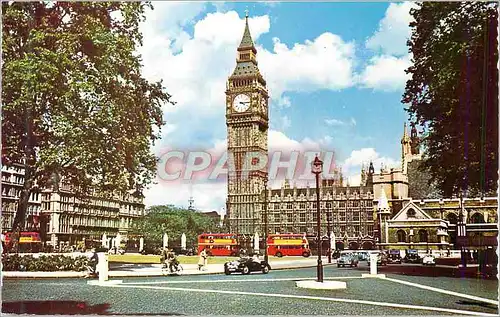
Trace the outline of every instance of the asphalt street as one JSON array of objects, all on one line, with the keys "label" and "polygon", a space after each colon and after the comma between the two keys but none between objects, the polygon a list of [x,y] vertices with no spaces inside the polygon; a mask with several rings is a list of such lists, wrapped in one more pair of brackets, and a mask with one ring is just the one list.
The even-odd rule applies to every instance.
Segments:
[{"label": "asphalt street", "polygon": [[[77,309],[100,309],[99,313],[120,314],[219,315],[223,314],[240,315],[265,314],[284,315],[375,315],[381,314],[396,315],[449,315],[482,313],[497,314],[498,306],[487,302],[496,301],[498,296],[498,282],[494,280],[487,280],[387,275],[387,279],[369,278],[362,279],[360,270],[330,266],[324,268],[326,279],[336,278],[347,283],[347,290],[320,290],[300,289],[295,286],[295,280],[316,278],[316,268],[296,269],[273,271],[266,275],[258,273],[243,275],[172,276],[143,278],[124,278],[120,284],[98,285],[89,285],[86,279],[16,279],[3,281],[2,299],[4,303],[2,312],[38,313],[30,310],[28,301],[39,301],[36,306],[50,311],[44,313],[54,313],[58,306],[63,307],[68,312],[69,301],[77,301]],[[469,299],[467,295],[479,297],[485,300]],[[50,301],[50,305],[40,305]]]}]

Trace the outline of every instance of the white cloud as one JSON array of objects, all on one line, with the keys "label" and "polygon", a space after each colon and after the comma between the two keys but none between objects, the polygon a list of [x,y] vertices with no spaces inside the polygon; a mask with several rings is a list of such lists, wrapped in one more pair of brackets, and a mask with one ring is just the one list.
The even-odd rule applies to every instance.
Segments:
[{"label": "white cloud", "polygon": [[[220,12],[208,14],[194,25],[194,33],[192,37],[181,28],[203,11],[204,6],[196,3],[172,2],[154,4],[161,11],[148,14],[148,19],[141,27],[144,33],[144,46],[140,51],[143,57],[144,63],[143,74],[150,79],[163,79],[167,91],[173,95],[173,100],[177,102],[176,106],[163,109],[167,112],[196,111],[199,116],[219,111],[223,118],[225,99],[225,83],[235,66],[236,50],[243,33],[244,25],[244,19],[239,17],[237,13],[233,11],[225,13]],[[265,16],[249,18],[249,23],[254,41],[262,34],[269,31],[269,18]],[[160,24],[164,19],[168,20],[171,15],[175,15],[169,23],[165,25]],[[163,13],[167,15],[160,20],[157,16]]]},{"label": "white cloud", "polygon": [[327,125],[332,126],[355,126],[356,124],[356,120],[353,118],[351,118],[347,121],[343,121],[338,119],[332,118],[328,118],[324,120]]},{"label": "white cloud", "polygon": [[262,1],[261,3],[267,6],[271,7],[275,7],[280,4],[280,1]]},{"label": "white cloud", "polygon": [[350,186],[359,186],[361,183],[361,174],[355,174],[357,175],[352,175],[347,177],[347,179],[349,183]]},{"label": "white cloud", "polygon": [[384,18],[380,21],[378,30],[366,42],[366,47],[379,53],[379,55],[372,57],[365,67],[363,71],[358,77],[357,82],[361,87],[384,91],[395,91],[404,89],[406,81],[410,78],[404,71],[411,65],[411,57],[408,53],[407,41],[411,34],[409,23],[413,21],[413,17],[410,14],[410,9],[419,7],[415,2],[406,2],[398,4],[391,3],[386,11]]},{"label": "white cloud", "polygon": [[287,116],[285,115],[280,118],[281,122],[281,129],[284,130],[289,129],[287,128],[291,127],[291,119]]},{"label": "white cloud", "polygon": [[378,31],[366,41],[366,47],[373,50],[392,55],[401,56],[408,53],[406,42],[410,35],[409,23],[414,20],[410,13],[410,9],[418,7],[415,2],[405,2],[399,4],[391,3],[388,8],[384,17],[380,22]]},{"label": "white cloud", "polygon": [[375,169],[381,168],[381,164],[388,168],[397,168],[401,167],[400,162],[393,159],[389,157],[384,157],[379,154],[374,148],[363,148],[361,149],[352,151],[349,157],[345,159],[342,165],[344,171],[348,171],[348,175],[356,175],[360,170],[362,164],[367,164],[372,161]]},{"label": "white cloud", "polygon": [[320,89],[338,90],[352,86],[354,82],[353,75],[353,67],[355,56],[354,44],[345,42],[337,35],[327,32],[320,35],[312,41],[306,40],[304,44],[298,43],[289,48],[277,38],[273,39],[274,45],[272,53],[259,46],[258,50],[259,66],[268,83],[268,87],[273,100],[279,101],[285,91],[293,91],[308,92]]},{"label": "white cloud", "polygon": [[277,104],[278,108],[287,108],[291,107],[291,102],[289,97],[287,96],[282,96],[282,98],[280,98]]},{"label": "white cloud", "polygon": [[224,207],[227,194],[227,187],[226,183],[219,183],[189,184],[175,185],[163,183],[160,183],[145,191],[145,203],[147,207],[154,205],[162,205],[171,204],[180,207],[186,208],[190,205],[188,201],[192,194],[195,209],[202,211],[219,211]]},{"label": "white cloud", "polygon": [[382,56],[375,56],[370,61],[359,78],[360,86],[366,88],[372,88],[376,90],[391,91],[400,90],[404,88],[409,75],[404,72],[411,64],[409,55],[400,58],[387,55]]}]

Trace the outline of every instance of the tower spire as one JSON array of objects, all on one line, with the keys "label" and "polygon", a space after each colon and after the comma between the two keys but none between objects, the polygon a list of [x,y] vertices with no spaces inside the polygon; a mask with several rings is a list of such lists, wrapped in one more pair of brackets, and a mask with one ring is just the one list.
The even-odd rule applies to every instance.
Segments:
[{"label": "tower spire", "polygon": [[410,140],[410,137],[409,137],[407,129],[407,125],[405,121],[404,123],[404,131],[402,139],[402,143],[407,142],[411,141]]},{"label": "tower spire", "polygon": [[250,33],[248,22],[248,10],[249,9],[245,10],[245,27],[243,36],[239,46],[239,49],[248,48],[254,48],[254,44]]}]

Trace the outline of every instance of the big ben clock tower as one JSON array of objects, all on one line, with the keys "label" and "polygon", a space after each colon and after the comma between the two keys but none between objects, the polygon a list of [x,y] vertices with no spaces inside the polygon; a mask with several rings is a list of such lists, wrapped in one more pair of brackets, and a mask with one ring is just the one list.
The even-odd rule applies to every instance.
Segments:
[{"label": "big ben clock tower", "polygon": [[[262,234],[260,211],[261,194],[267,185],[267,167],[257,171],[244,171],[250,164],[243,161],[254,153],[258,153],[260,157],[268,156],[268,94],[266,86],[266,82],[259,71],[256,56],[257,52],[251,36],[248,24],[248,13],[247,11],[243,37],[237,51],[236,66],[233,73],[228,79],[226,93],[226,121],[227,127],[228,161],[233,163],[228,165],[228,187],[227,208],[231,232],[246,235],[252,235],[256,232]],[[258,164],[254,158],[252,164]]]}]

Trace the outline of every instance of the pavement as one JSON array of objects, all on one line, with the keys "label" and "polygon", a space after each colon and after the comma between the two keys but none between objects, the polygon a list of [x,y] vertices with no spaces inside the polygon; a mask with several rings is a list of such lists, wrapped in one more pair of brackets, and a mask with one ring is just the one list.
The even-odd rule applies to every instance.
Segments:
[{"label": "pavement", "polygon": [[[297,281],[314,281],[316,277],[316,267],[282,270],[276,269],[264,274],[257,272],[247,275],[236,274],[227,276],[223,274],[174,276],[109,278],[109,283],[91,283],[98,281],[79,278],[53,279],[4,279],[2,291],[2,312],[10,314],[43,314],[48,315],[65,314],[150,315],[185,315],[189,316],[228,315],[390,315],[398,316],[411,315],[459,315],[498,316],[498,280],[462,279],[443,277],[409,276],[387,274],[385,278],[362,278],[360,268],[339,268],[335,265],[325,264],[324,273],[325,281],[346,282],[346,289],[328,290],[301,288],[296,286]],[[368,267],[365,261],[361,266],[367,273]],[[316,259],[303,259],[314,264]],[[117,266],[116,270],[126,270]],[[284,257],[283,262],[290,259]]]},{"label": "pavement", "polygon": [[[163,276],[167,274],[162,271],[161,264],[127,264],[110,262],[108,277],[148,277]],[[86,276],[87,272],[62,271],[58,272],[28,272],[6,271],[1,273],[3,278],[82,278]],[[309,258],[295,258],[288,260],[282,259],[278,260],[268,259],[272,270],[295,269],[313,267],[317,266],[317,257]],[[224,269],[223,264],[208,264],[204,269],[200,271],[197,264],[182,264],[183,270],[182,275],[195,275],[224,274]],[[322,260],[324,266],[333,265],[337,261],[332,259],[332,263],[328,265],[328,258],[323,256]]]}]

